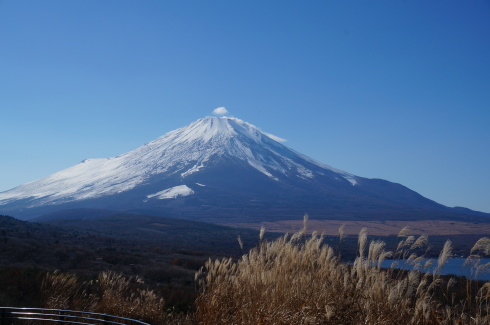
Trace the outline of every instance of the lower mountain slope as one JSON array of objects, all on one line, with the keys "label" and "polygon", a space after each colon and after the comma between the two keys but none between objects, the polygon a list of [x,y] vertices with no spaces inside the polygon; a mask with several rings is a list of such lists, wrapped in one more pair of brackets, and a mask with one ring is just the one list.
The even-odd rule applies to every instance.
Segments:
[{"label": "lower mountain slope", "polygon": [[[297,177],[285,177],[279,174],[273,179],[244,164],[239,164],[232,160],[223,161],[183,179],[179,177],[163,175],[156,175],[140,186],[130,190],[109,196],[80,200],[73,202],[14,210],[16,217],[28,218],[71,209],[91,209],[89,213],[76,217],[84,219],[99,215],[93,209],[136,213],[220,223],[273,221],[289,219],[296,220],[306,213],[316,219],[411,220],[436,219],[490,221],[487,214],[464,209],[448,208],[424,197],[402,185],[382,180],[356,177],[356,186],[345,180],[332,182],[332,175],[320,175],[309,180]],[[152,196],[147,193],[161,194]]]}]

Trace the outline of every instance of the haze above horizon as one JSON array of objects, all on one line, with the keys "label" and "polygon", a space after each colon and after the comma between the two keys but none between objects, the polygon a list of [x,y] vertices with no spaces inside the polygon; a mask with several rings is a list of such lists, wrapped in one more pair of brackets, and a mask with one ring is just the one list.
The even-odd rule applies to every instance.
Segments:
[{"label": "haze above horizon", "polygon": [[5,1],[0,1],[0,107],[2,126],[0,146],[0,192],[42,178],[78,163],[84,159],[118,156],[211,113],[217,107],[226,107],[228,114],[255,125],[264,131],[287,140],[284,144],[321,162],[359,176],[384,179],[402,184],[439,203],[490,212],[490,2],[484,0],[468,2],[452,1],[337,1],[294,2],[290,1],[244,2],[214,1],[165,2],[161,1]]}]

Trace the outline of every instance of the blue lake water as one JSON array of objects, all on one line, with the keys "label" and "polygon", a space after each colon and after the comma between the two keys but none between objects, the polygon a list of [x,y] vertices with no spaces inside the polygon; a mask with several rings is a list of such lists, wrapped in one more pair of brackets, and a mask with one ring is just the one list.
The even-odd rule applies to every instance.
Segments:
[{"label": "blue lake water", "polygon": [[[463,265],[466,260],[465,258],[454,258],[446,260],[448,261],[443,267],[441,273],[445,275],[450,274],[461,276],[465,276],[469,278],[474,279],[474,272],[471,271],[471,265]],[[404,269],[409,270],[413,269],[413,266],[405,263],[401,260],[385,260],[382,264],[382,267],[389,268],[393,261],[397,262],[396,268]],[[478,274],[477,280],[490,281],[490,270],[486,270],[486,272]],[[437,259],[433,259],[432,265],[427,269],[419,270],[422,272],[432,272],[437,265]],[[479,260],[481,265],[482,265],[490,262],[490,258],[483,258]],[[424,260],[423,264],[428,260]]]}]

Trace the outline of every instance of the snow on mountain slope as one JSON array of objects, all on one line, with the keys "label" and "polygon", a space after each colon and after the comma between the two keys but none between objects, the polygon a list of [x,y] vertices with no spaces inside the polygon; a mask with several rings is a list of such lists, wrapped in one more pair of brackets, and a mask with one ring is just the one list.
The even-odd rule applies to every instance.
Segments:
[{"label": "snow on mountain slope", "polygon": [[188,196],[194,194],[194,192],[192,189],[185,185],[180,185],[149,195],[147,195],[147,198],[165,199],[169,199],[176,198],[180,196]]},{"label": "snow on mountain slope", "polygon": [[[170,132],[159,138],[123,155],[106,159],[88,159],[74,166],[42,179],[22,185],[11,190],[0,193],[0,206],[8,204],[16,200],[29,199],[28,207],[39,206],[47,204],[58,204],[91,198],[96,198],[123,192],[130,190],[145,182],[151,177],[158,174],[177,175],[182,179],[205,168],[212,158],[228,156],[246,163],[258,171],[277,181],[279,175],[292,175],[306,179],[310,179],[325,172],[332,172],[353,185],[357,185],[356,176],[317,162],[288,148],[277,141],[282,139],[264,132],[253,125],[236,118],[226,117],[207,117],[198,120],[185,127]],[[146,194],[160,196],[165,193],[148,193]]]}]

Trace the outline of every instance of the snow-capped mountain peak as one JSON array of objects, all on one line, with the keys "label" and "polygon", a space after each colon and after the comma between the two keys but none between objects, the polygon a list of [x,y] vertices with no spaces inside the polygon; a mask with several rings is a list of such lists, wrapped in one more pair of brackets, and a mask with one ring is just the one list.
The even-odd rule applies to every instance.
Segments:
[{"label": "snow-capped mountain peak", "polygon": [[[321,218],[391,218],[395,216],[425,219],[427,215],[442,217],[462,214],[461,210],[453,210],[426,198],[402,185],[383,180],[359,177],[316,161],[289,148],[281,143],[281,139],[237,118],[227,117],[205,117],[177,130],[170,132],[136,149],[116,157],[85,160],[78,164],[42,179],[0,193],[0,214],[8,214],[26,219],[64,210],[84,210],[89,216],[94,209],[143,213],[222,222],[258,222],[296,218],[306,212]],[[462,218],[468,218],[468,213],[474,215],[479,213],[464,210]]]},{"label": "snow-capped mountain peak", "polygon": [[[218,160],[228,159],[241,162],[277,182],[283,177],[297,177],[307,180],[326,173],[335,174],[332,178],[356,184],[355,176],[316,162],[279,143],[282,139],[262,131],[253,125],[234,117],[205,117],[179,129],[169,132],[161,137],[127,153],[112,158],[102,159],[88,159],[74,166],[42,179],[18,187],[0,194],[0,207],[16,200],[28,200],[29,207],[51,204],[58,204],[80,200],[102,197],[128,191],[143,184],[148,184],[156,175],[165,175],[165,177],[178,176],[182,184],[171,184],[172,187],[184,185],[186,178],[209,167]],[[145,194],[152,196],[154,192]]]},{"label": "snow-capped mountain peak", "polygon": [[280,138],[264,132],[255,126],[237,118],[229,117],[223,116],[225,117],[205,117],[194,122],[185,127],[168,133],[155,141],[159,142],[162,141],[166,142],[170,140],[185,143],[196,141],[208,142],[215,138],[224,139],[229,139],[238,135],[242,135],[258,142],[265,136],[276,141]]}]

